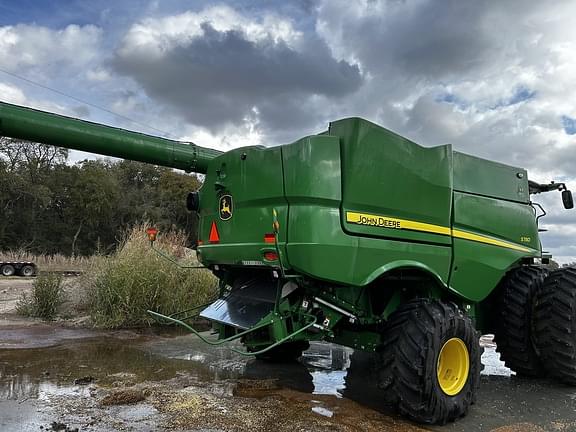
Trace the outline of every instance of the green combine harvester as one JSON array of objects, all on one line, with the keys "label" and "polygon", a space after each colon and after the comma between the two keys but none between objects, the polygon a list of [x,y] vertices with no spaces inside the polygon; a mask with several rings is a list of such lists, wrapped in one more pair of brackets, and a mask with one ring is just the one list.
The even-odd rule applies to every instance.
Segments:
[{"label": "green combine harvester", "polygon": [[[427,149],[366,120],[353,118],[332,122],[328,130],[283,146],[238,148],[224,153],[183,142],[173,141],[3,103],[0,107],[0,135],[206,174],[202,189],[188,194],[187,207],[199,214],[198,259],[220,279],[220,299],[198,311],[211,321],[220,338],[204,341],[215,345],[239,339],[247,353],[265,361],[296,360],[309,345],[309,341],[326,341],[377,353],[379,385],[401,414],[424,423],[444,423],[464,416],[476,397],[482,367],[479,334],[494,333],[502,359],[514,372],[526,376],[552,376],[567,384],[576,384],[576,268],[564,268],[549,274],[542,265],[550,258],[543,255],[539,237],[537,204],[532,203],[530,195],[559,189],[565,208],[573,208],[572,196],[563,183],[538,184],[529,180],[526,170],[456,152],[448,144]],[[180,324],[197,333],[184,318],[151,312],[158,318]]]}]

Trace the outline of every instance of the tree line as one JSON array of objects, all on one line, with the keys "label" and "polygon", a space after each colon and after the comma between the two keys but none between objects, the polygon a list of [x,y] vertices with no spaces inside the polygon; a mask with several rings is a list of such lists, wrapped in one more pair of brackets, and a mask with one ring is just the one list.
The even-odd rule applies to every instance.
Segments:
[{"label": "tree line", "polygon": [[188,192],[200,188],[201,182],[197,176],[186,174],[162,167],[130,161],[119,161],[107,159],[86,160],[72,164],[68,162],[69,156],[68,150],[40,144],[0,137],[0,250],[24,250],[37,254],[88,255],[111,252],[128,227],[144,220],[150,221],[161,229],[176,228],[186,230],[193,244],[197,225],[197,216],[185,209],[185,197]]}]

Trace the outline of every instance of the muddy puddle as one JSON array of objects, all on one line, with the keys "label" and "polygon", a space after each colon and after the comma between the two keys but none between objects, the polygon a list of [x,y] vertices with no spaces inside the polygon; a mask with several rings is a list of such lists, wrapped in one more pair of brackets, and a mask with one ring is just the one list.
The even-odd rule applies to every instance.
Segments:
[{"label": "muddy puddle", "polygon": [[484,340],[485,349],[482,385],[478,400],[466,418],[445,427],[422,427],[397,418],[389,412],[368,371],[374,359],[368,355],[330,344],[314,343],[298,363],[286,365],[264,363],[236,354],[224,347],[209,347],[193,336],[178,334],[146,335],[129,332],[100,333],[78,330],[77,337],[57,329],[13,329],[0,336],[0,396],[0,431],[78,430],[83,431],[147,431],[168,430],[215,431],[419,431],[425,430],[468,431],[576,431],[576,393],[573,389],[555,385],[543,380],[524,380],[516,377],[501,363],[491,340]]}]

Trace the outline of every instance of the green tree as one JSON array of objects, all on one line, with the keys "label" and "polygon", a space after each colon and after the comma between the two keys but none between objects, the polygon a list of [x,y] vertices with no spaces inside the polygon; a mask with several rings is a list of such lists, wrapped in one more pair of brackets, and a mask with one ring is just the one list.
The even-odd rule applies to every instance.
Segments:
[{"label": "green tree", "polygon": [[163,229],[178,228],[189,233],[190,243],[194,243],[198,217],[185,209],[185,200],[187,193],[200,187],[201,181],[194,175],[183,174],[167,168],[130,161],[87,160],[71,165],[67,163],[68,151],[48,146],[1,138],[0,143],[0,249],[25,249],[34,253],[60,253],[68,255],[89,255],[98,252],[112,252],[125,229],[145,219]]}]

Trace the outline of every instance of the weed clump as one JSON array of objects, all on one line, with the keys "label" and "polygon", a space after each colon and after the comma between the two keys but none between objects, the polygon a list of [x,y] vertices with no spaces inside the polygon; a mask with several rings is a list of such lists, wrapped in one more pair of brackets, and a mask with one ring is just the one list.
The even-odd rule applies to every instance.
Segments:
[{"label": "weed clump", "polygon": [[[133,327],[152,324],[155,320],[145,311],[152,310],[169,315],[208,302],[217,295],[217,279],[206,269],[183,269],[161,257],[151,248],[146,233],[147,224],[141,224],[128,231],[114,254],[109,257],[97,259],[82,278],[82,285],[88,289],[88,307],[93,323],[98,327],[108,328]],[[168,231],[159,236],[154,246],[167,255],[174,256],[184,265],[199,265],[193,252],[186,248],[186,235],[180,231]]]},{"label": "weed clump", "polygon": [[18,314],[31,317],[41,318],[45,320],[53,320],[56,316],[60,308],[65,301],[65,295],[62,286],[62,276],[54,274],[40,275],[34,282],[31,294],[23,293],[18,302],[16,308]]},{"label": "weed clump", "polygon": [[129,389],[125,389],[111,393],[104,397],[101,402],[101,405],[107,406],[116,405],[125,405],[134,404],[146,399],[144,392],[140,390]]}]

